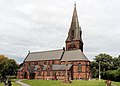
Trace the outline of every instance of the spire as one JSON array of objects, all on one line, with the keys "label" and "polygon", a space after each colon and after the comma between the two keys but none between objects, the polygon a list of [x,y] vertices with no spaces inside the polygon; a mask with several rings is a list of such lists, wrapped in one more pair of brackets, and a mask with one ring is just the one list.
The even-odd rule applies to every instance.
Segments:
[{"label": "spire", "polygon": [[82,36],[81,38],[82,32],[80,26],[79,28],[79,23],[77,13],[76,6],[76,2],[74,5],[74,9],[72,18],[71,25],[69,30],[67,39],[66,40],[66,50],[72,50],[81,49],[81,51],[83,51],[83,47]]},{"label": "spire", "polygon": [[79,27],[79,23],[77,13],[76,6],[76,2],[74,5],[74,9],[72,18],[71,25],[69,30],[68,37],[66,41],[70,41],[71,39],[74,40],[80,40],[82,43],[81,34],[81,28]]}]

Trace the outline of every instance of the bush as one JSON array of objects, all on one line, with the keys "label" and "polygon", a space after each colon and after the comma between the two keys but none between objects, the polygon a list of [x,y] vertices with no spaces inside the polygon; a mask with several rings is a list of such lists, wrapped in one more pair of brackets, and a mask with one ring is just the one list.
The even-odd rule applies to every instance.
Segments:
[{"label": "bush", "polygon": [[120,68],[116,69],[118,70],[109,70],[105,72],[102,72],[101,75],[102,79],[106,79],[116,81],[120,81]]}]

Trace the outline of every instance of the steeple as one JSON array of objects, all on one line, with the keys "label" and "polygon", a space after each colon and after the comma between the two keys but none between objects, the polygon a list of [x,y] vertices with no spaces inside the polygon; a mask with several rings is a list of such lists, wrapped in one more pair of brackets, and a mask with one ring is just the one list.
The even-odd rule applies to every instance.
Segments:
[{"label": "steeple", "polygon": [[[83,51],[83,47],[82,36],[81,38],[82,33],[81,28],[80,28],[78,19],[76,7],[76,2],[74,5],[74,9],[72,18],[71,25],[69,30],[67,39],[66,40],[66,50],[70,50],[81,49],[81,51]],[[76,43],[77,43],[77,44],[76,45]]]}]

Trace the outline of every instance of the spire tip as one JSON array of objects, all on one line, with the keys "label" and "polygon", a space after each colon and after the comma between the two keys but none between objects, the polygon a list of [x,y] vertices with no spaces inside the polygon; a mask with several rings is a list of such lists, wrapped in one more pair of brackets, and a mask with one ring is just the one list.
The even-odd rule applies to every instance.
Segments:
[{"label": "spire tip", "polygon": [[74,4],[74,7],[76,7],[76,1]]}]

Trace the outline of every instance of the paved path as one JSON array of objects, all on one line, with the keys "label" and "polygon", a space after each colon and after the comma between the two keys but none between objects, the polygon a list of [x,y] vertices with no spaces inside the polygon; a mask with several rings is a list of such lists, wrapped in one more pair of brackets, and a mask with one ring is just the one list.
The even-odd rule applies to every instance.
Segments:
[{"label": "paved path", "polygon": [[21,80],[17,80],[16,83],[20,84],[22,86],[31,86],[27,84],[26,84],[20,81],[23,81]]}]

